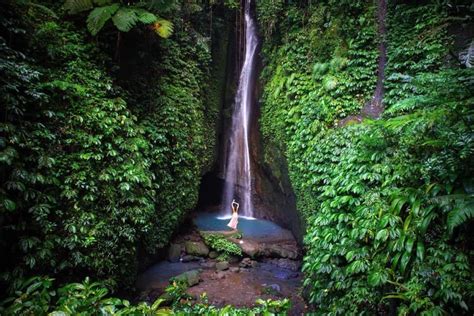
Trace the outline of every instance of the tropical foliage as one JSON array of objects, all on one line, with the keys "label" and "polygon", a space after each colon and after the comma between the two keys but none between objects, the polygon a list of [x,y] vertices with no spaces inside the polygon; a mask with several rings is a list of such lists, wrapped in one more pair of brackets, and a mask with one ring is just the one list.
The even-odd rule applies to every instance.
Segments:
[{"label": "tropical foliage", "polygon": [[171,284],[166,290],[167,297],[172,297],[172,301],[161,298],[150,304],[146,303],[133,304],[126,300],[106,296],[109,292],[107,286],[99,282],[92,282],[86,278],[82,283],[70,283],[56,290],[53,286],[54,279],[47,277],[34,277],[20,282],[15,290],[16,296],[5,300],[0,307],[1,315],[97,315],[217,315],[270,315],[286,313],[290,306],[289,301],[285,299],[279,301],[265,300],[256,300],[257,308],[235,308],[230,305],[220,308],[209,305],[205,294],[202,295],[199,302],[192,301],[184,292],[182,287],[178,284]]},{"label": "tropical foliage", "polygon": [[[266,145],[266,159],[271,162],[273,154],[267,148],[279,148],[287,154],[291,180],[296,190],[298,207],[307,222],[306,251],[303,268],[308,299],[316,313],[326,315],[379,314],[394,313],[402,315],[422,314],[431,315],[472,313],[474,281],[472,274],[472,238],[468,231],[473,218],[473,173],[474,150],[473,118],[474,74],[471,68],[462,69],[457,60],[449,59],[452,40],[447,29],[472,20],[456,13],[464,7],[462,2],[454,10],[442,4],[390,5],[388,13],[388,63],[386,69],[385,117],[378,121],[366,120],[359,124],[336,125],[337,121],[351,114],[355,115],[353,121],[358,122],[358,112],[370,98],[374,85],[376,54],[373,45],[356,45],[360,40],[373,41],[374,8],[362,2],[341,3],[322,1],[315,7],[286,6],[284,18],[272,22],[278,26],[276,33],[285,34],[279,41],[271,37],[265,49],[266,67],[263,74],[265,85],[261,123]],[[460,61],[465,64],[466,49],[462,48]],[[365,16],[359,10],[368,10]]]},{"label": "tropical foliage", "polygon": [[[130,5],[130,3],[124,4],[120,1],[104,0],[66,0],[64,7],[70,14],[75,14],[91,10],[87,18],[87,27],[92,35],[96,35],[110,19],[119,31],[125,32],[129,31],[139,23],[153,26],[151,27],[160,37],[167,38],[172,34],[173,26],[170,21],[160,18],[150,11],[150,9],[160,9],[157,5],[157,1],[140,1],[136,4]],[[161,3],[162,9],[167,9],[172,2],[168,0],[169,4],[165,2]]]},{"label": "tropical foliage", "polygon": [[[129,71],[128,80],[116,80],[127,68],[116,70],[107,52],[108,37],[104,37],[105,42],[91,43],[82,26],[60,19],[60,7],[50,6],[48,11],[20,2],[2,2],[2,25],[0,43],[1,102],[4,107],[1,116],[0,168],[2,176],[0,191],[1,217],[0,222],[1,250],[7,260],[2,260],[2,276],[6,285],[34,272],[47,272],[73,279],[89,275],[128,285],[134,280],[139,263],[146,264],[148,258],[166,245],[176,226],[196,203],[200,175],[214,160],[215,132],[208,130],[216,124],[214,110],[205,104],[219,104],[218,95],[205,93],[211,68],[210,43],[189,25],[180,28],[175,39],[161,40],[154,39],[136,49],[137,55],[128,58],[136,63],[153,58],[153,62],[133,69],[150,72],[140,80],[134,80],[134,73]],[[174,22],[178,25],[185,25],[183,14],[178,11]]]}]

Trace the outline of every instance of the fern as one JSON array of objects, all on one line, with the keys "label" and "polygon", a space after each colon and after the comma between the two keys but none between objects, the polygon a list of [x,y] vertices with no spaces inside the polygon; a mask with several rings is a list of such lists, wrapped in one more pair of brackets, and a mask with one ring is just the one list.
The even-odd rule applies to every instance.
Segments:
[{"label": "fern", "polygon": [[153,29],[159,36],[163,38],[167,38],[172,34],[173,30],[173,26],[172,22],[162,19],[158,19],[153,25]]},{"label": "fern", "polygon": [[135,9],[125,8],[120,8],[117,13],[116,13],[112,19],[113,22],[117,29],[121,31],[126,32],[130,31],[137,23],[139,21],[136,10]]},{"label": "fern", "polygon": [[469,198],[458,201],[457,206],[453,210],[448,213],[447,219],[448,229],[451,234],[456,227],[465,223],[469,220],[474,218],[474,198]]},{"label": "fern", "polygon": [[466,66],[468,68],[472,68],[474,65],[474,40],[472,40],[467,48],[459,53],[459,58],[462,64]]},{"label": "fern", "polygon": [[66,0],[64,7],[68,12],[70,14],[75,14],[92,9],[93,5],[92,0]]},{"label": "fern", "polygon": [[102,29],[105,24],[115,13],[119,9],[120,5],[116,3],[108,6],[100,7],[94,9],[90,13],[87,19],[87,27],[91,34],[95,35]]},{"label": "fern", "polygon": [[155,22],[158,20],[157,16],[150,12],[142,9],[135,9],[136,14],[139,21],[144,24],[150,24]]}]

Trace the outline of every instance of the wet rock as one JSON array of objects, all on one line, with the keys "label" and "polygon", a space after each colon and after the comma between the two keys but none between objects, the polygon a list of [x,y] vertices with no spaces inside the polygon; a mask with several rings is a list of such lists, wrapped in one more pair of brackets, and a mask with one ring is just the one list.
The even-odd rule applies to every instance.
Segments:
[{"label": "wet rock", "polygon": [[168,261],[173,262],[178,262],[180,261],[181,251],[182,248],[180,244],[176,244],[172,243],[169,248],[168,251],[168,258],[167,256]]},{"label": "wet rock", "polygon": [[204,262],[200,263],[200,267],[201,266],[204,268],[215,268],[216,264],[214,261],[207,261],[209,262]]},{"label": "wet rock", "polygon": [[280,285],[276,284],[272,284],[268,285],[266,284],[262,284],[263,289],[262,291],[263,293],[277,296],[281,295],[281,289]]},{"label": "wet rock", "polygon": [[239,242],[240,249],[241,248],[243,253],[248,256],[252,258],[255,258],[259,253],[260,252],[259,245],[258,243],[247,240],[240,244]]},{"label": "wet rock", "polygon": [[240,268],[238,267],[230,267],[229,270],[234,273],[238,273],[240,270]]},{"label": "wet rock", "polygon": [[264,261],[267,262],[273,265],[296,272],[300,270],[301,266],[301,261],[293,260],[285,258],[282,258],[278,259],[268,259]]},{"label": "wet rock", "polygon": [[187,254],[192,255],[206,257],[209,253],[209,249],[203,242],[199,241],[186,241],[185,244],[185,249]]},{"label": "wet rock", "polygon": [[186,255],[182,257],[181,261],[185,263],[188,262],[196,261],[200,261],[201,259],[201,258],[196,256],[190,255]]},{"label": "wet rock", "polygon": [[233,256],[231,256],[228,261],[230,265],[231,264],[234,264],[239,262],[240,261],[239,257]]},{"label": "wet rock", "polygon": [[267,287],[272,289],[277,292],[281,292],[281,288],[280,285],[276,284],[271,284],[267,286]]},{"label": "wet rock", "polygon": [[183,273],[171,279],[173,281],[181,282],[186,283],[188,287],[194,286],[200,282],[200,271],[198,270],[192,270]]},{"label": "wet rock", "polygon": [[254,268],[258,266],[258,262],[249,258],[245,258],[240,262],[239,267],[244,268]]},{"label": "wet rock", "polygon": [[215,251],[210,251],[208,257],[209,255],[209,258],[213,259],[217,258],[219,254]]},{"label": "wet rock", "polygon": [[285,258],[296,259],[298,256],[298,250],[296,246],[290,245],[286,245],[270,244],[272,245],[268,245],[267,249],[266,249],[270,256],[275,257]]},{"label": "wet rock", "polygon": [[217,262],[216,265],[216,269],[219,271],[223,271],[228,269],[229,267],[229,263],[225,261],[221,261],[223,262]]}]

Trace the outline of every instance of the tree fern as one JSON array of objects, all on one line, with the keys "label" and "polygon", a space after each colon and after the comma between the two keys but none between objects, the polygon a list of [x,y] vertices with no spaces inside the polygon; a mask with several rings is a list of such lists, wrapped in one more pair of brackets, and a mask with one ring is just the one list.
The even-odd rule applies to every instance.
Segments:
[{"label": "tree fern", "polygon": [[102,29],[105,24],[115,13],[119,9],[120,5],[116,3],[108,6],[98,7],[91,11],[87,19],[87,27],[91,34],[95,35]]},{"label": "tree fern", "polygon": [[64,7],[68,12],[70,14],[74,14],[92,9],[93,8],[93,4],[92,0],[66,0]]}]

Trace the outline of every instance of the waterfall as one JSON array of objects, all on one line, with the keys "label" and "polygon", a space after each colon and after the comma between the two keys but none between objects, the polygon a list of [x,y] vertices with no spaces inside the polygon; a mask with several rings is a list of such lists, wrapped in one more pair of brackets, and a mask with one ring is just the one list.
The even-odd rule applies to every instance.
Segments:
[{"label": "waterfall", "polygon": [[231,127],[228,140],[228,149],[224,172],[225,176],[225,183],[223,201],[224,214],[230,214],[230,208],[231,202],[234,197],[240,205],[239,212],[241,216],[253,217],[252,190],[252,183],[249,142],[249,134],[250,116],[252,113],[253,96],[256,72],[255,68],[256,54],[258,42],[255,23],[254,19],[250,12],[251,0],[245,0],[245,56],[239,79],[238,88],[235,99]]}]

